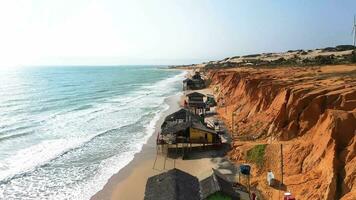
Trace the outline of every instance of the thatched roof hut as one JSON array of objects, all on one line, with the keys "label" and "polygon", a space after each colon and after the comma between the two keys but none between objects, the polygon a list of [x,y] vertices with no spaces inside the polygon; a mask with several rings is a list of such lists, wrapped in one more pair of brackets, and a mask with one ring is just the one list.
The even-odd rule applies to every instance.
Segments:
[{"label": "thatched roof hut", "polygon": [[199,182],[197,178],[189,174],[178,169],[174,168],[166,172],[150,177],[147,181],[144,200],[199,200],[200,198],[199,186]]},{"label": "thatched roof hut", "polygon": [[202,199],[206,199],[210,196],[216,193],[222,193],[232,198],[233,199],[240,199],[240,197],[239,193],[237,193],[233,187],[233,183],[229,181],[226,177],[217,170],[213,169],[213,171],[212,175],[206,178],[201,181],[200,182],[201,197]]},{"label": "thatched roof hut", "polygon": [[205,104],[204,99],[205,95],[197,92],[194,92],[186,95],[188,99],[188,106],[190,109],[191,110],[195,112],[193,113],[197,113],[197,110],[202,112],[205,113],[206,103]]},{"label": "thatched roof hut", "polygon": [[158,136],[160,143],[164,144],[164,143],[168,144],[187,143],[198,143],[202,144],[209,143],[219,143],[220,141],[218,136],[215,130],[207,128],[203,122],[203,118],[196,115],[185,109],[181,109],[173,114],[167,116],[161,127],[161,132],[159,136]]},{"label": "thatched roof hut", "polygon": [[200,74],[201,73],[197,72],[190,78],[186,78],[188,79],[183,80],[183,90],[190,90],[201,89],[205,88],[205,82],[200,75]]}]

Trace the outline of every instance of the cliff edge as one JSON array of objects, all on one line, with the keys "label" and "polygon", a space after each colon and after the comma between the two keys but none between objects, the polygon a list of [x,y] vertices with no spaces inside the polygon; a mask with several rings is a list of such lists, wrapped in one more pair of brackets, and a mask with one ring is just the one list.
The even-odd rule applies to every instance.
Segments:
[{"label": "cliff edge", "polygon": [[[266,171],[271,170],[275,173],[278,180],[284,182],[284,191],[291,191],[299,199],[324,199],[328,200],[339,199],[355,199],[356,193],[356,65],[333,65],[306,67],[294,67],[252,68],[244,67],[224,69],[218,68],[205,69],[207,75],[211,81],[210,85],[218,99],[218,113],[229,127],[234,137],[233,149],[230,153],[231,159],[239,163],[246,162],[254,165],[252,184],[267,200],[276,195],[280,195],[280,189],[267,186],[266,181]],[[262,163],[257,163],[249,158],[249,151],[259,145],[264,145]]]}]

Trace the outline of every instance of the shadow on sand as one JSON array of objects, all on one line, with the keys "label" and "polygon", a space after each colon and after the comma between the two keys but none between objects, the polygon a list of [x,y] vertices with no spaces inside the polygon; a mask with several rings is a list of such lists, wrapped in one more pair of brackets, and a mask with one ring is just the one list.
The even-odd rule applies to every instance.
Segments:
[{"label": "shadow on sand", "polygon": [[172,159],[176,159],[181,158],[185,160],[191,160],[205,158],[209,158],[224,157],[230,149],[231,148],[229,144],[223,144],[219,145],[210,145],[202,146],[204,145],[199,146],[187,147],[183,148],[181,147],[171,146],[168,150],[168,157]]},{"label": "shadow on sand", "polygon": [[277,190],[283,191],[287,191],[287,189],[286,185],[282,184],[280,180],[274,179],[273,184],[272,183],[271,187]]}]

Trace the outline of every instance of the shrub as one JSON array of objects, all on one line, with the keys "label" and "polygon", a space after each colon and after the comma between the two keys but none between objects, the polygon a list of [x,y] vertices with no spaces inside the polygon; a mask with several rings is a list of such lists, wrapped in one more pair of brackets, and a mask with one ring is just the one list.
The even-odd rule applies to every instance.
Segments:
[{"label": "shrub", "polygon": [[355,49],[355,46],[351,45],[339,45],[335,47],[337,51],[342,51],[351,50]]},{"label": "shrub", "polygon": [[216,193],[215,193],[207,198],[209,200],[231,200],[232,198],[219,192],[218,192]]},{"label": "shrub", "polygon": [[356,63],[356,51],[354,51],[356,50],[352,51],[351,58],[351,63]]},{"label": "shrub", "polygon": [[315,61],[317,65],[321,65],[332,64],[334,59],[334,56],[332,55],[326,56],[322,56],[320,55],[315,57]]},{"label": "shrub", "polygon": [[260,54],[252,54],[243,56],[241,56],[245,58],[252,57],[256,57],[262,55]]},{"label": "shrub", "polygon": [[251,149],[247,151],[246,160],[247,160],[256,164],[257,166],[262,167],[264,162],[264,158],[265,152],[266,144],[261,144],[263,145],[257,145],[252,148]]}]

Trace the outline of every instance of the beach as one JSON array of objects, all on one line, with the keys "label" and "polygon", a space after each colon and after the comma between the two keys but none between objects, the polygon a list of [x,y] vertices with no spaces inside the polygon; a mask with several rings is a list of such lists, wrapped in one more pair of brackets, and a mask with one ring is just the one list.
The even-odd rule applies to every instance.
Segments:
[{"label": "beach", "polygon": [[164,155],[159,155],[155,164],[156,154],[156,141],[157,133],[160,129],[161,124],[166,116],[176,111],[180,108],[180,102],[182,98],[182,94],[178,94],[170,97],[165,100],[169,107],[161,116],[157,123],[155,132],[144,146],[140,152],[136,154],[133,160],[116,174],[112,176],[102,190],[100,191],[91,198],[93,200],[99,200],[120,199],[124,200],[128,199],[137,200],[144,198],[144,194],[146,182],[149,177],[158,174],[175,167],[180,169],[200,178],[207,176],[213,167],[215,169],[222,160],[215,157],[214,159],[209,155],[196,159],[183,160],[179,158],[174,161],[173,159],[167,158],[164,170]]}]

